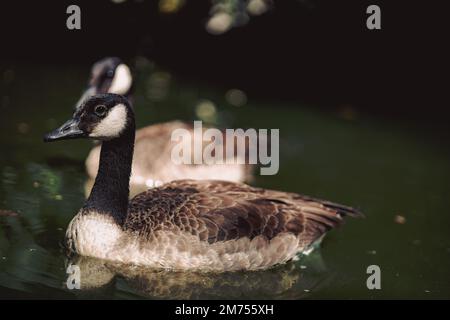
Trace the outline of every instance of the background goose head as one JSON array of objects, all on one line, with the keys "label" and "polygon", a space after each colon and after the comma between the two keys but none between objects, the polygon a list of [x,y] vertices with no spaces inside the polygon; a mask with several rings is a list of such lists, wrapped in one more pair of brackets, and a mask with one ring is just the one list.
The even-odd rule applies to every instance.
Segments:
[{"label": "background goose head", "polygon": [[45,135],[43,140],[47,142],[66,139],[87,138],[106,141],[121,137],[127,132],[134,131],[134,114],[129,102],[124,96],[113,94],[101,94],[90,97],[77,107],[71,119],[66,122],[60,127]]},{"label": "background goose head", "polygon": [[122,95],[130,99],[133,84],[133,80],[131,72],[129,68],[120,58],[114,57],[107,57],[98,61],[92,66],[87,88],[82,95],[76,106],[80,106],[84,100],[91,96],[106,93],[112,93]]}]

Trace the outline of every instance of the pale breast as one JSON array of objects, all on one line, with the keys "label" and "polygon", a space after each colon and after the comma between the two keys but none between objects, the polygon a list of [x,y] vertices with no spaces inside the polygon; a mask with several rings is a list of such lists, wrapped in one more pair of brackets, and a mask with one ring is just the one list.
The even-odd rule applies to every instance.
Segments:
[{"label": "pale breast", "polygon": [[262,236],[251,239],[247,238],[221,242],[211,244],[205,241],[201,241],[197,236],[184,232],[159,231],[146,238],[140,236],[136,233],[130,232],[124,232],[107,220],[95,215],[90,216],[77,216],[71,223],[67,231],[67,240],[75,252],[81,255],[130,264],[145,266],[152,268],[162,268],[176,270],[214,271],[219,272],[228,271],[265,269],[274,265],[286,262],[293,258],[302,249],[299,245],[299,238],[291,234],[283,233],[270,240]]},{"label": "pale breast", "polygon": [[113,250],[121,240],[120,239],[123,234],[123,232],[120,227],[116,224],[113,218],[107,215],[94,212],[87,213],[82,213],[80,212],[73,218],[68,227],[66,233],[66,242],[68,249],[81,255],[106,259],[114,258],[111,255]]}]

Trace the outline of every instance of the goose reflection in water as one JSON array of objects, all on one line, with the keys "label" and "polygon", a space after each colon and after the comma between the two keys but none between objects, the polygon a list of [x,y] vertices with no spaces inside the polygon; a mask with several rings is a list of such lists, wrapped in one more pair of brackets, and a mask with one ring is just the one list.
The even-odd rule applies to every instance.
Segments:
[{"label": "goose reflection in water", "polygon": [[[319,251],[316,251],[298,261],[293,261],[264,271],[212,273],[192,272],[179,272],[164,270],[158,270],[132,265],[126,265],[98,259],[81,256],[75,256],[68,258],[66,268],[68,274],[66,284],[67,289],[82,297],[101,295],[110,290],[114,291],[120,286],[119,281],[125,281],[125,286],[138,296],[155,299],[230,299],[263,298],[295,299],[307,297],[333,276],[326,268]],[[256,292],[259,297],[254,297]]]}]

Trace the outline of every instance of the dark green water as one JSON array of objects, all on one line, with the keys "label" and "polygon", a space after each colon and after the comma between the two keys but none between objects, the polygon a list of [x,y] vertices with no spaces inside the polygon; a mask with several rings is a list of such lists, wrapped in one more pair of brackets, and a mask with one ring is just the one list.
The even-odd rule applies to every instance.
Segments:
[{"label": "dark green water", "polygon": [[[358,207],[365,213],[366,219],[350,219],[341,229],[332,231],[325,239],[320,250],[295,262],[262,272],[227,273],[218,275],[141,270],[126,270],[91,259],[68,261],[60,247],[67,224],[83,203],[86,176],[83,162],[92,144],[87,141],[70,141],[54,144],[42,144],[42,135],[69,117],[73,106],[85,84],[89,68],[84,69],[67,66],[38,66],[8,63],[0,67],[0,209],[14,211],[17,215],[0,216],[0,298],[284,298],[288,299],[423,298],[450,298],[450,150],[446,137],[418,132],[421,127],[359,114],[350,108],[325,112],[311,106],[262,101],[250,96],[247,105],[240,107],[232,106],[225,101],[225,90],[187,82],[162,73],[150,79],[149,66],[143,67],[139,75],[135,102],[138,126],[177,118],[190,121],[196,118],[195,107],[203,98],[212,101],[217,107],[216,123],[229,127],[280,128],[280,172],[274,176],[257,177],[253,185],[307,194]],[[69,290],[66,285],[68,263],[80,265],[83,290]],[[381,290],[368,290],[366,286],[366,267],[374,264],[381,267]],[[395,216],[402,216],[404,221],[395,221]]]}]

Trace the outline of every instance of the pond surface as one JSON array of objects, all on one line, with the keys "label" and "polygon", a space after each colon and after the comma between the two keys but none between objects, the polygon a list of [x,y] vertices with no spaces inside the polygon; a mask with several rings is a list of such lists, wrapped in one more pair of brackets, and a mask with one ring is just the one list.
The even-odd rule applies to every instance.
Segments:
[{"label": "pond surface", "polygon": [[[101,261],[77,257],[69,261],[61,246],[67,224],[83,203],[86,178],[84,160],[93,144],[88,141],[71,141],[46,145],[42,141],[42,134],[66,120],[85,85],[89,67],[53,66],[25,66],[21,63],[3,63],[0,68],[0,298],[252,298],[305,299],[450,298],[450,151],[448,137],[429,132],[427,128],[360,114],[350,106],[338,107],[328,111],[301,104],[262,101],[255,97],[248,97],[248,104],[240,107],[230,105],[225,98],[226,88],[212,88],[205,84],[193,84],[140,62],[135,99],[138,126],[175,119],[191,121],[204,115],[195,108],[202,101],[211,101],[215,106],[210,122],[231,128],[280,128],[280,172],[274,176],[255,177],[253,185],[306,194],[357,207],[366,215],[366,219],[349,219],[341,229],[330,231],[319,250],[310,255],[266,271],[216,274],[202,274],[126,268]],[[381,290],[367,290],[367,266],[374,264],[381,268]],[[82,288],[69,290],[66,284],[67,277],[66,268],[74,264],[80,267]]]}]

